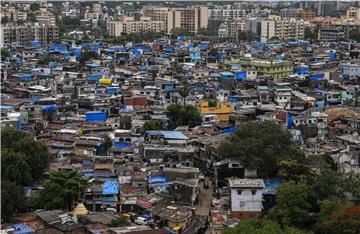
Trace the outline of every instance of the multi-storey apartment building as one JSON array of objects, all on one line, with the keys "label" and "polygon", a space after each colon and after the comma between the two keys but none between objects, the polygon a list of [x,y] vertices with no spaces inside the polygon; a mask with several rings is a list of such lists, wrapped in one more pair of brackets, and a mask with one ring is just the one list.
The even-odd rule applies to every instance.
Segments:
[{"label": "multi-storey apartment building", "polygon": [[[171,31],[174,27],[174,13],[171,9],[167,7],[149,6],[144,6],[143,9],[143,15],[146,17],[150,17],[152,20],[157,21],[163,21],[165,25],[166,32],[171,32]],[[175,25],[178,27],[181,25]]]},{"label": "multi-storey apartment building", "polygon": [[299,17],[299,14],[302,9],[296,8],[285,8],[280,10],[280,16],[284,18],[295,18]]},{"label": "multi-storey apartment building", "polygon": [[150,17],[141,17],[140,20],[135,20],[134,17],[124,17],[123,20],[119,21],[108,21],[107,24],[107,31],[110,36],[121,36],[122,33],[136,33],[140,32],[147,31],[159,32],[166,31],[165,23],[163,21],[153,20],[152,21]]},{"label": "multi-storey apartment building", "polygon": [[314,10],[310,9],[304,9],[300,11],[299,14],[299,18],[306,20],[311,19],[316,17],[316,12]]},{"label": "multi-storey apartment building", "polygon": [[36,12],[36,19],[39,24],[46,24],[54,26],[56,25],[56,21],[55,17],[52,12],[49,11],[45,8],[40,8],[40,10]]},{"label": "multi-storey apartment building", "polygon": [[278,17],[273,17],[275,18],[270,18],[261,22],[261,33],[260,35],[267,38],[277,37],[282,40],[293,39],[302,39],[304,36],[304,26],[305,24],[303,20],[298,20],[294,18],[282,19]]},{"label": "multi-storey apartment building", "polygon": [[191,33],[197,33],[200,28],[206,28],[208,25],[208,8],[206,7],[189,7],[187,8],[180,8],[176,9],[175,14],[175,20],[179,20],[180,22],[180,28],[182,28],[186,30]]},{"label": "multi-storey apartment building", "polygon": [[143,9],[144,16],[149,17],[155,21],[163,21],[165,25],[166,32],[171,32],[175,28],[181,28],[186,30],[191,33],[197,33],[199,28],[207,28],[208,24],[208,8],[205,6],[194,6],[183,8],[173,8],[150,6],[145,6]]},{"label": "multi-storey apartment building", "polygon": [[214,20],[221,19],[242,19],[246,17],[246,10],[238,8],[235,8],[229,5],[225,6],[218,6],[214,8],[208,10],[208,14],[210,19]]},{"label": "multi-storey apartment building", "polygon": [[245,31],[245,20],[243,19],[239,19],[241,20],[231,20],[223,22],[219,28],[219,37],[236,37],[240,31]]},{"label": "multi-storey apartment building", "polygon": [[347,10],[346,15],[349,18],[360,19],[360,8],[351,8]]},{"label": "multi-storey apartment building", "polygon": [[56,26],[36,23],[35,24],[17,25],[5,25],[1,27],[0,39],[0,43],[3,44],[8,45],[13,43],[17,43],[21,45],[25,45],[30,43],[32,41],[40,41],[44,45],[55,42],[59,41],[59,34],[58,27]]}]

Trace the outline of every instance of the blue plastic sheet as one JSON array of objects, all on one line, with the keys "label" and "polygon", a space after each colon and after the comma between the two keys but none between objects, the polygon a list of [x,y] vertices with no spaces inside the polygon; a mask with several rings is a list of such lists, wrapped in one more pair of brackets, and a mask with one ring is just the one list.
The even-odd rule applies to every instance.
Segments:
[{"label": "blue plastic sheet", "polygon": [[120,149],[131,148],[132,146],[132,144],[131,143],[120,141],[122,142],[115,142],[114,147]]},{"label": "blue plastic sheet", "polygon": [[289,113],[287,113],[287,129],[291,129],[292,128],[293,120],[292,115]]},{"label": "blue plastic sheet", "polygon": [[247,76],[247,75],[246,71],[239,71],[241,72],[236,72],[236,80],[246,80]]},{"label": "blue plastic sheet", "polygon": [[12,224],[11,227],[15,230],[11,233],[18,234],[33,233],[34,231],[34,229],[33,229],[29,226],[24,223],[20,223],[16,224]]},{"label": "blue plastic sheet", "polygon": [[325,76],[325,74],[323,73],[318,73],[320,74],[315,74],[309,75],[309,80],[322,80]]},{"label": "blue plastic sheet", "polygon": [[103,182],[102,189],[102,194],[105,195],[115,195],[119,194],[120,188],[119,182],[116,180],[106,180]]},{"label": "blue plastic sheet", "polygon": [[41,107],[41,110],[46,111],[56,111],[58,108],[56,104],[52,105],[46,105]]},{"label": "blue plastic sheet", "polygon": [[86,112],[86,122],[105,122],[107,117],[106,114],[106,112],[96,111],[89,111],[91,112]]},{"label": "blue plastic sheet", "polygon": [[41,42],[39,41],[33,41],[32,40],[31,45],[37,47],[41,47]]},{"label": "blue plastic sheet", "polygon": [[150,176],[148,179],[148,183],[163,183],[167,182],[167,179],[163,176]]}]

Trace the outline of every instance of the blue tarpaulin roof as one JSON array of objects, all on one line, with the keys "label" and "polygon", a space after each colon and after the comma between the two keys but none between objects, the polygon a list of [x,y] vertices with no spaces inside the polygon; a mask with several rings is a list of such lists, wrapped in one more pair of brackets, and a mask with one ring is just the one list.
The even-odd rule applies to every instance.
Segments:
[{"label": "blue tarpaulin roof", "polygon": [[39,41],[32,41],[31,44],[32,46],[39,47],[41,46],[41,42]]},{"label": "blue tarpaulin roof", "polygon": [[247,75],[246,71],[239,71],[241,72],[236,72],[236,80],[246,80],[247,76]]},{"label": "blue tarpaulin roof", "polygon": [[91,67],[99,67],[100,65],[93,63],[89,64],[86,64],[86,66]]},{"label": "blue tarpaulin roof", "polygon": [[28,74],[23,74],[17,79],[24,81],[28,81],[32,80],[32,75]]},{"label": "blue tarpaulin roof", "polygon": [[114,147],[117,148],[123,149],[124,148],[131,148],[132,144],[131,143],[120,141],[122,142],[115,142]]},{"label": "blue tarpaulin roof", "polygon": [[235,127],[229,127],[231,128],[226,128],[221,131],[225,134],[230,134],[235,132],[237,128]]},{"label": "blue tarpaulin roof", "polygon": [[226,72],[228,71],[224,72],[220,72],[221,77],[224,78],[234,78],[234,74],[231,72]]},{"label": "blue tarpaulin roof", "polygon": [[16,229],[11,233],[18,234],[29,233],[34,232],[34,229],[33,229],[29,226],[24,223],[19,223],[17,224],[13,224],[10,226],[14,229]]},{"label": "blue tarpaulin roof", "polygon": [[42,105],[41,110],[46,111],[56,111],[58,109],[57,105],[53,104],[55,105],[49,105],[43,106]]},{"label": "blue tarpaulin roof", "polygon": [[148,179],[148,183],[163,183],[167,182],[166,178],[163,176],[150,176]]},{"label": "blue tarpaulin roof", "polygon": [[265,184],[265,188],[263,194],[275,194],[275,193],[277,189],[284,181],[282,179],[278,179],[278,178],[276,179],[272,179],[266,182]]},{"label": "blue tarpaulin roof", "polygon": [[318,73],[320,74],[315,74],[309,75],[309,79],[312,80],[320,80],[324,78],[325,76],[325,74],[323,73]]},{"label": "blue tarpaulin roof", "polygon": [[172,139],[185,140],[189,139],[189,138],[179,131],[148,131],[145,133],[151,136],[162,136],[166,139]]},{"label": "blue tarpaulin roof", "polygon": [[106,112],[96,111],[88,111],[90,112],[86,112],[86,122],[105,122],[107,117],[106,114]]},{"label": "blue tarpaulin roof", "polygon": [[13,106],[5,105],[0,105],[0,109],[11,109],[12,107]]},{"label": "blue tarpaulin roof", "polygon": [[177,40],[180,41],[185,41],[186,40],[186,36],[178,36]]},{"label": "blue tarpaulin roof", "polygon": [[91,74],[87,77],[89,78],[94,79],[101,79],[102,78],[102,74]]},{"label": "blue tarpaulin roof", "polygon": [[103,182],[102,189],[102,194],[105,195],[114,195],[119,194],[120,188],[119,182],[116,180],[106,180]]},{"label": "blue tarpaulin roof", "polygon": [[161,187],[166,186],[166,187],[174,183],[170,181],[170,182],[159,183],[155,183],[149,184],[149,187],[155,188],[156,187]]},{"label": "blue tarpaulin roof", "polygon": [[112,94],[116,94],[118,91],[119,90],[118,87],[109,87],[111,88],[106,88],[106,93]]}]

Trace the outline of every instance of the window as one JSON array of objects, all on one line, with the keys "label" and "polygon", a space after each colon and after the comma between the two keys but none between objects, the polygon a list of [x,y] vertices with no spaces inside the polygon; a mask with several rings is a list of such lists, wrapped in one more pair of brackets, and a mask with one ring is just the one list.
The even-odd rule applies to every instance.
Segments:
[{"label": "window", "polygon": [[237,190],[239,196],[240,195],[242,194],[242,190],[238,189],[240,190]]},{"label": "window", "polygon": [[252,195],[256,195],[256,190],[251,190]]}]

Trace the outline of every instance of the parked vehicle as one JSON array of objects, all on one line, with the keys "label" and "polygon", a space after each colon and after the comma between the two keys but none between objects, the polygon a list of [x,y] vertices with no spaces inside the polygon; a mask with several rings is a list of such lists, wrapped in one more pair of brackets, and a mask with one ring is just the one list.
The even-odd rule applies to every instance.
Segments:
[{"label": "parked vehicle", "polygon": [[141,225],[148,225],[148,224],[153,222],[152,218],[150,217],[152,216],[146,215],[141,215],[143,216],[139,216],[135,219],[135,223]]}]

